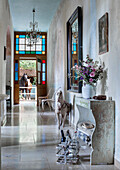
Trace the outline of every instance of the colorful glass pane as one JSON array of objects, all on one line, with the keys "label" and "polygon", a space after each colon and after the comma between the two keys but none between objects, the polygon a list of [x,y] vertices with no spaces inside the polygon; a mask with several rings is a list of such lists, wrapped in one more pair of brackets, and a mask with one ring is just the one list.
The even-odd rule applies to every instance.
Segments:
[{"label": "colorful glass pane", "polygon": [[16,44],[19,44],[19,40],[20,39],[16,38]]},{"label": "colorful glass pane", "polygon": [[26,37],[26,43],[28,46],[29,42],[29,41]]},{"label": "colorful glass pane", "polygon": [[26,44],[26,51],[30,51],[30,46],[27,46]]},{"label": "colorful glass pane", "polygon": [[18,81],[18,72],[15,72],[15,81]]},{"label": "colorful glass pane", "polygon": [[16,51],[16,54],[19,54],[19,51]]},{"label": "colorful glass pane", "polygon": [[40,51],[36,51],[36,54],[42,54],[42,52]]},{"label": "colorful glass pane", "polygon": [[42,51],[45,51],[45,45],[42,45]]},{"label": "colorful glass pane", "polygon": [[25,45],[19,45],[19,51],[24,51],[25,49]]},{"label": "colorful glass pane", "polygon": [[18,63],[15,63],[15,71],[18,71]]},{"label": "colorful glass pane", "polygon": [[45,63],[43,63],[42,66],[42,71],[45,72]]},{"label": "colorful glass pane", "polygon": [[16,35],[16,38],[19,38],[19,35]]},{"label": "colorful glass pane", "polygon": [[42,44],[42,39],[41,38],[39,39],[38,40],[36,44]]},{"label": "colorful glass pane", "polygon": [[45,81],[45,73],[42,73],[42,81]]},{"label": "colorful glass pane", "polygon": [[16,51],[19,51],[19,45],[16,45]]},{"label": "colorful glass pane", "polygon": [[25,51],[19,51],[19,54],[25,54]]},{"label": "colorful glass pane", "polygon": [[35,44],[31,46],[31,51],[35,51]]},{"label": "colorful glass pane", "polygon": [[25,35],[19,35],[19,38],[25,38]]},{"label": "colorful glass pane", "polygon": [[42,39],[42,44],[45,44],[45,39]]},{"label": "colorful glass pane", "polygon": [[36,45],[36,51],[42,51],[42,45]]},{"label": "colorful glass pane", "polygon": [[35,54],[35,51],[31,51],[31,54]]},{"label": "colorful glass pane", "polygon": [[45,81],[42,81],[42,84],[45,84]]},{"label": "colorful glass pane", "polygon": [[25,38],[19,38],[19,44],[25,44]]},{"label": "colorful glass pane", "polygon": [[30,54],[30,51],[26,51],[26,54]]},{"label": "colorful glass pane", "polygon": [[72,54],[77,54],[77,45],[78,44],[74,43],[72,45]]}]

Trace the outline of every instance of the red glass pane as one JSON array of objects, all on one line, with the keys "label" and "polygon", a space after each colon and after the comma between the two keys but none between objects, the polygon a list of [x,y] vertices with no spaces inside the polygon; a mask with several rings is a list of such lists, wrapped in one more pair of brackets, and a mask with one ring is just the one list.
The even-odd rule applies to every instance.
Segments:
[{"label": "red glass pane", "polygon": [[45,60],[42,60],[42,63],[45,63]]},{"label": "red glass pane", "polygon": [[45,81],[42,81],[42,84],[45,84]]}]

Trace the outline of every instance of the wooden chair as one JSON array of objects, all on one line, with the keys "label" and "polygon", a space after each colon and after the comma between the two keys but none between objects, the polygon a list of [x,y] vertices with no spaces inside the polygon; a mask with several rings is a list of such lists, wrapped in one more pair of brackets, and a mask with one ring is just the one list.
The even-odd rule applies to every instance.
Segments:
[{"label": "wooden chair", "polygon": [[42,100],[50,98],[49,97],[52,89],[51,88],[48,92],[47,96],[44,96],[38,97],[39,107],[40,108],[41,103],[42,105]]}]

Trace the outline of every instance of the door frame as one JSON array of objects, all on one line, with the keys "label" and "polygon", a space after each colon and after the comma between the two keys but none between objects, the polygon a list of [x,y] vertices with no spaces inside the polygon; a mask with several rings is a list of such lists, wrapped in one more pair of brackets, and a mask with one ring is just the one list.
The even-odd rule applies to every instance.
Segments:
[{"label": "door frame", "polygon": [[[26,59],[30,60],[34,60],[32,59],[36,60],[36,65],[37,63],[37,58],[40,57],[41,59],[45,59],[46,61],[46,91],[44,95],[44,97],[47,93],[47,32],[41,32],[41,35],[45,35],[45,54],[16,54],[16,35],[26,35],[26,32],[14,32],[14,77],[13,81],[14,85],[14,104],[19,104],[19,60],[25,60],[23,59],[28,60]],[[15,65],[16,61],[18,64],[18,81],[15,81]],[[38,92],[37,94],[37,102],[38,100]],[[38,78],[36,74],[37,80],[38,82]],[[37,90],[38,88],[38,83],[37,85]],[[36,69],[36,73],[37,75],[37,71]],[[36,68],[37,70],[37,67]],[[38,105],[38,102],[37,103]]]}]

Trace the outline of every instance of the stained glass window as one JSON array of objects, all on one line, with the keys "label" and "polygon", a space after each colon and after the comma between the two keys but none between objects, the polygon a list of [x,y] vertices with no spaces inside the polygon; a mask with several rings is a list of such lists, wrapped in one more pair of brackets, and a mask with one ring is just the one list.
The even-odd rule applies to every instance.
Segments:
[{"label": "stained glass window", "polygon": [[45,47],[46,43],[45,45],[45,40],[46,36],[44,35],[40,35],[37,43],[33,45],[28,45],[29,43],[27,38],[26,35],[16,35],[16,54],[43,54],[44,56],[46,48]]}]

